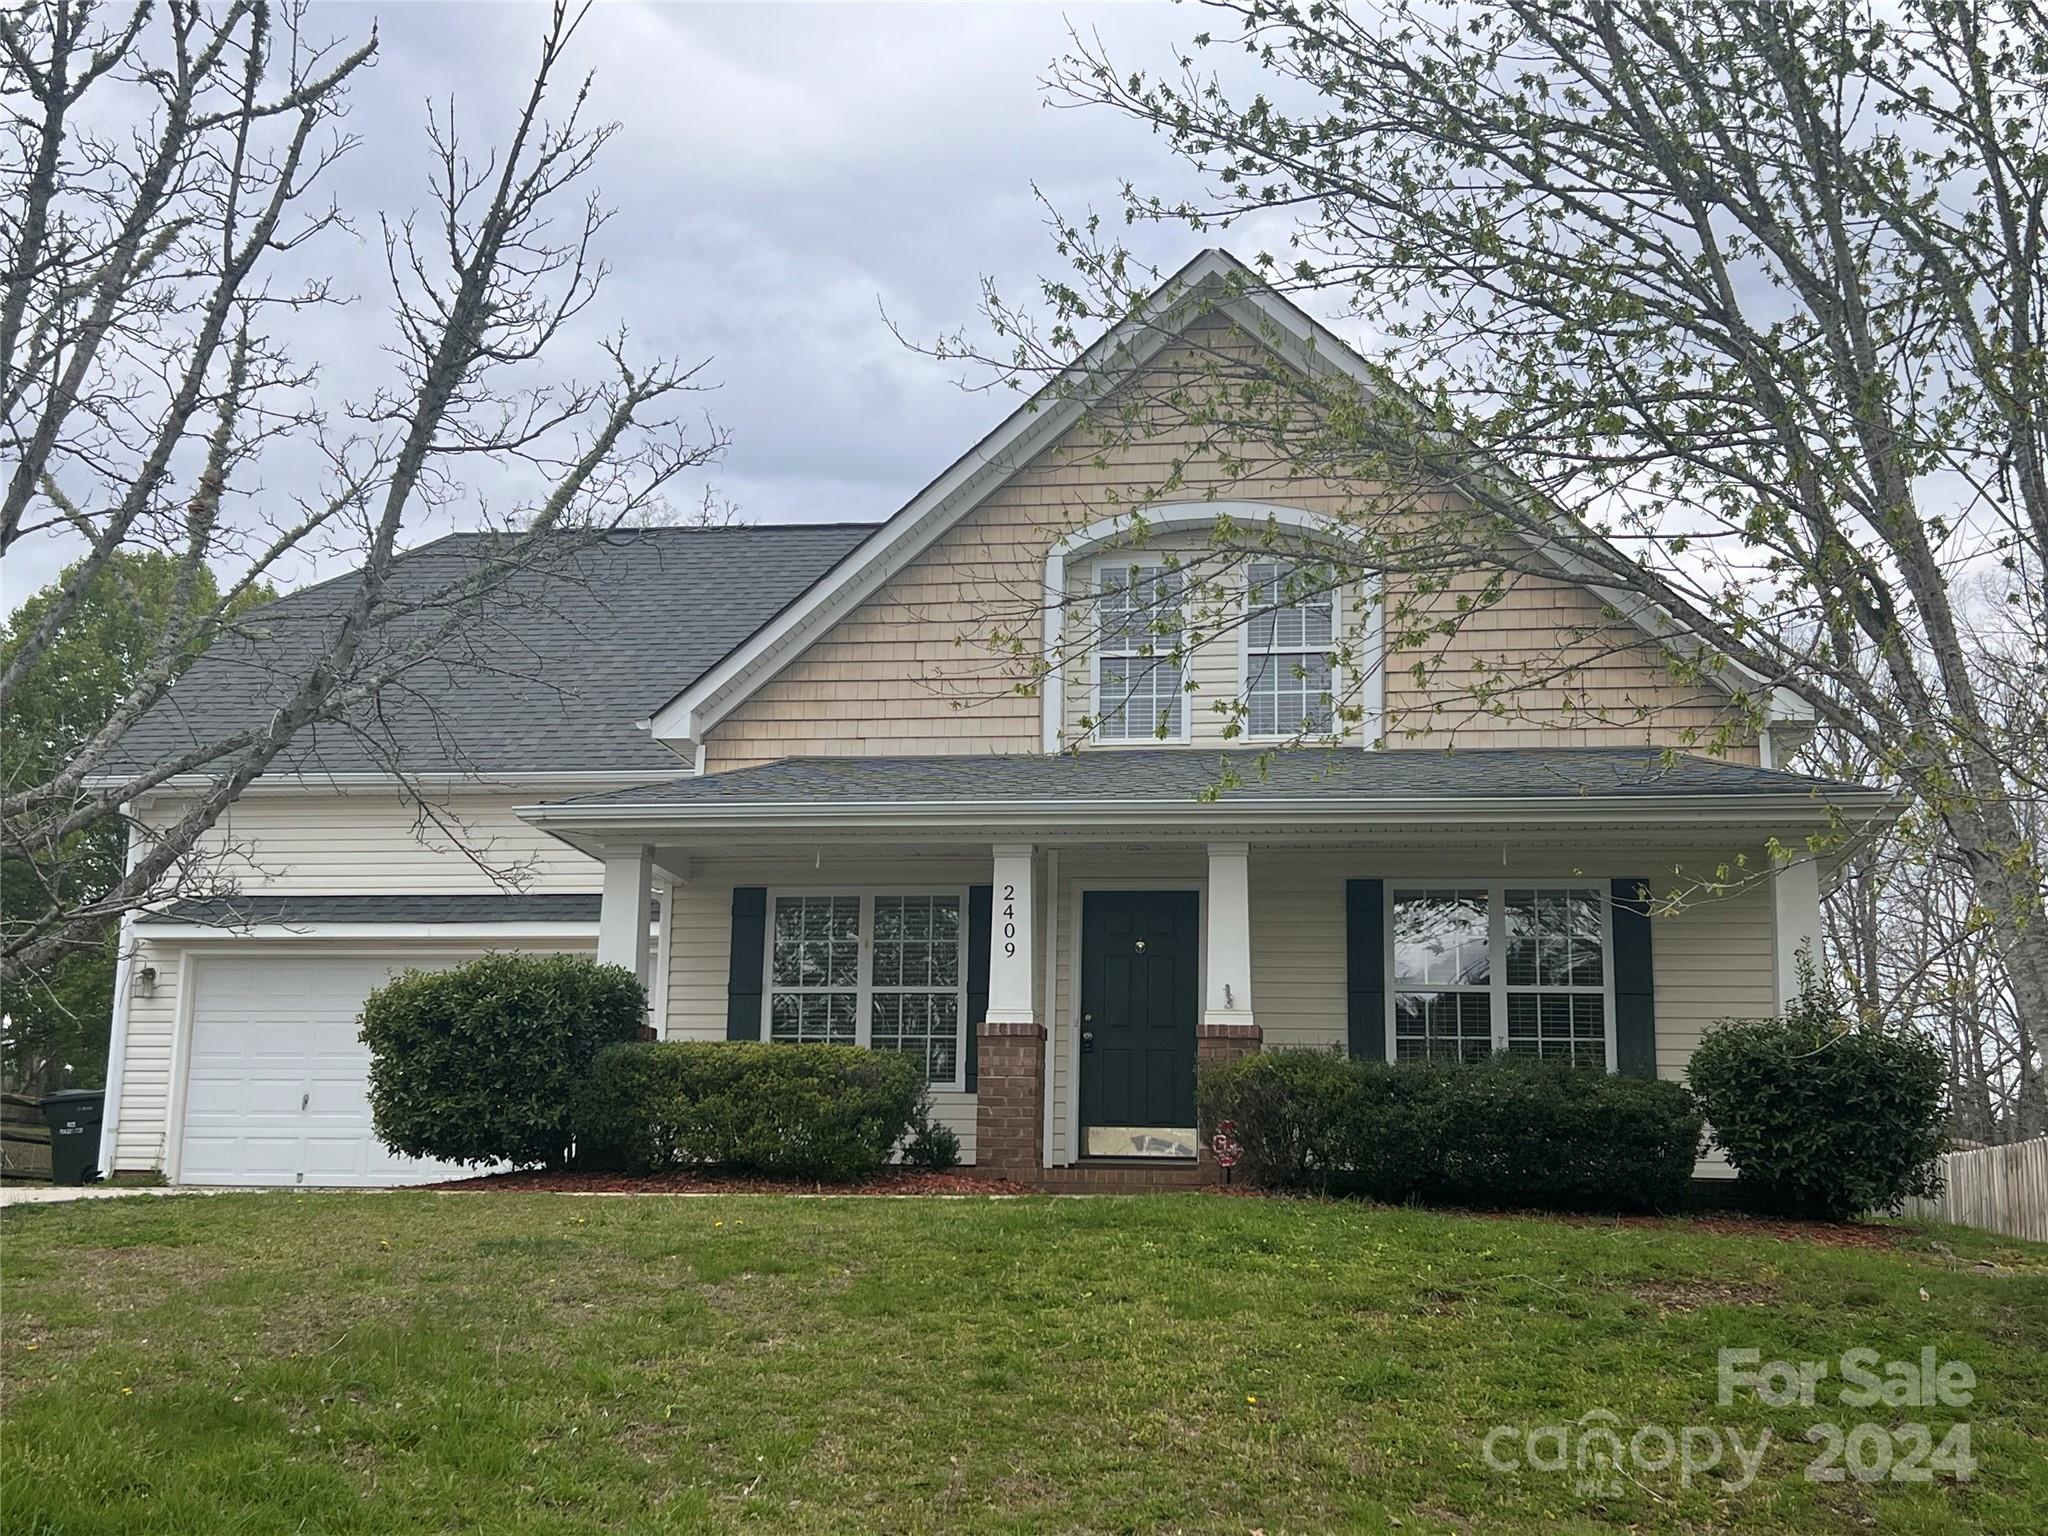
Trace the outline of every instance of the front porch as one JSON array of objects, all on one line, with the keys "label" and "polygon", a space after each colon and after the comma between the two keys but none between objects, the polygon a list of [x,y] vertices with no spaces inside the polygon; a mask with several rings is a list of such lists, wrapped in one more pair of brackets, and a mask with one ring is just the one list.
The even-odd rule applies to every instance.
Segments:
[{"label": "front porch", "polygon": [[[1799,838],[1826,811],[1793,776],[1696,763],[1669,795],[1648,793],[1656,754],[1633,755],[1644,780],[1615,782],[1617,754],[1467,754],[1541,761],[1522,794],[1501,793],[1505,764],[1490,764],[1488,792],[1420,799],[1355,781],[1400,754],[1343,754],[1350,784],[1255,785],[1203,800],[1169,783],[1144,796],[1008,794],[975,768],[994,762],[1052,780],[1074,759],[953,760],[958,779],[934,785],[931,759],[797,762],[541,807],[522,813],[605,862],[599,954],[648,980],[654,1028],[666,1038],[837,1040],[920,1054],[936,1109],[978,1170],[1053,1187],[1163,1187],[1204,1177],[1193,1099],[1198,1064],[1263,1048],[1301,1046],[1398,1059],[1519,1051],[1675,1078],[1714,1019],[1774,1012],[1795,984],[1796,955],[1818,935],[1818,861],[1769,865],[1766,841]],[[1560,760],[1606,778],[1559,793]],[[1677,914],[1646,916],[1643,891],[1686,898]],[[874,796],[877,776],[905,781],[897,799]],[[652,937],[643,917],[651,897],[661,913]]]}]

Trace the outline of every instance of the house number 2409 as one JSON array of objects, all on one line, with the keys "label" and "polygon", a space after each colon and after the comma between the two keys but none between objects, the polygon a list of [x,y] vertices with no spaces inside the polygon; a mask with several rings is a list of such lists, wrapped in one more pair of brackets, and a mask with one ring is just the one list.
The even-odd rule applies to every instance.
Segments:
[{"label": "house number 2409", "polygon": [[1015,912],[1015,884],[1006,884],[1003,888],[1003,911],[1004,923],[1002,931],[1004,941],[1004,953],[1006,957],[1014,957],[1017,951],[1015,940],[1016,935]]}]

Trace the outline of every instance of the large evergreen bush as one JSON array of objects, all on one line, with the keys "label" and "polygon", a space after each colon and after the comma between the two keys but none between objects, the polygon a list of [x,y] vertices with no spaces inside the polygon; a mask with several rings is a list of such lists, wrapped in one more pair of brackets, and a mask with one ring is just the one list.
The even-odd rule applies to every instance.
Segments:
[{"label": "large evergreen bush", "polygon": [[567,955],[491,954],[451,970],[406,972],[369,995],[361,1015],[361,1038],[370,1048],[369,1095],[376,1135],[396,1153],[463,1163],[561,1164],[570,1147],[569,1104],[600,1048],[635,1037],[645,1012],[643,989],[629,970]]},{"label": "large evergreen bush", "polygon": [[1780,1213],[1839,1220],[1892,1208],[1909,1195],[1932,1195],[1939,1190],[1938,1158],[1945,1145],[1944,1066],[1938,1047],[1926,1035],[1852,1027],[1828,988],[1812,983],[1782,1018],[1726,1021],[1708,1031],[1691,1059],[1687,1076],[1719,1144],[1755,1203]]}]

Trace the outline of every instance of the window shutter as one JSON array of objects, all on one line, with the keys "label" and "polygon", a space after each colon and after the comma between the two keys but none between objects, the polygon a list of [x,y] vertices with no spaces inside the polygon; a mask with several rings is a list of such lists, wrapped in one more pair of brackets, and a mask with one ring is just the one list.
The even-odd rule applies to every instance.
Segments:
[{"label": "window shutter", "polygon": [[976,1091],[978,1072],[978,1034],[988,1009],[990,984],[990,955],[993,885],[977,885],[969,888],[966,938],[968,947],[966,961],[967,995],[965,1085],[968,1092]]},{"label": "window shutter", "polygon": [[1626,1074],[1653,1078],[1657,1075],[1654,1015],[1654,982],[1651,923],[1648,908],[1648,880],[1636,878],[1612,881],[1613,972],[1617,1070]]},{"label": "window shutter", "polygon": [[736,887],[732,890],[728,998],[727,1040],[758,1040],[763,1038],[762,1011],[767,935],[767,890],[762,887]]},{"label": "window shutter", "polygon": [[1347,1024],[1349,1055],[1354,1059],[1386,1060],[1386,1035],[1384,957],[1385,946],[1383,882],[1374,878],[1346,881]]}]

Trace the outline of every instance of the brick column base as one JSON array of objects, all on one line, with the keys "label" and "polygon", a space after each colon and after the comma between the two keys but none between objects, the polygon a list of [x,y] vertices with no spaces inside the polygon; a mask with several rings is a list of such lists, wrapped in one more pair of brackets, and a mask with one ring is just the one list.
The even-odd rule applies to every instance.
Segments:
[{"label": "brick column base", "polygon": [[1025,1180],[1035,1179],[1042,1172],[1042,1148],[1045,1027],[1035,1022],[989,1021],[979,1026],[975,1168],[978,1172]]},{"label": "brick column base", "polygon": [[[1197,1064],[1234,1061],[1261,1049],[1262,1032],[1257,1025],[1231,1025],[1203,1023],[1197,1026]],[[1223,1182],[1224,1170],[1216,1164],[1210,1138],[1214,1127],[1201,1127],[1198,1145],[1198,1167],[1206,1182]]]}]

